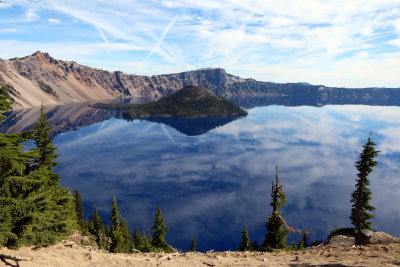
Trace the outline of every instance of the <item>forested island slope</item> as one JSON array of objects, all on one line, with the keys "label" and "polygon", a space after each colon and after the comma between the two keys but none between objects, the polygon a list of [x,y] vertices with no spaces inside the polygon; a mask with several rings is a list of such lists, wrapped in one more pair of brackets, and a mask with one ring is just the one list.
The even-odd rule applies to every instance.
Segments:
[{"label": "forested island slope", "polygon": [[200,86],[187,86],[172,94],[164,97],[156,101],[143,104],[95,104],[94,107],[106,109],[124,109],[122,116],[127,119],[147,118],[156,117],[196,118],[209,117],[237,117],[246,116],[247,112],[236,105],[214,94],[205,88]]}]

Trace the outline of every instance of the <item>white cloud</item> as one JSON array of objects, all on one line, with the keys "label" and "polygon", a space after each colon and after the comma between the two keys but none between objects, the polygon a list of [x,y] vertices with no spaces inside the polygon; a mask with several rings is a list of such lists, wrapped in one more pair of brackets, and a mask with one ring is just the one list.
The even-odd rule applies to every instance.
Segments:
[{"label": "white cloud", "polygon": [[32,22],[40,18],[40,16],[36,13],[36,9],[30,8],[32,9],[28,9],[25,14],[25,22]]},{"label": "white cloud", "polygon": [[0,33],[10,33],[17,32],[20,30],[13,28],[7,28],[5,29],[0,29]]},{"label": "white cloud", "polygon": [[0,8],[8,8],[10,5],[6,3],[5,3],[2,1],[0,1]]},{"label": "white cloud", "polygon": [[[41,11],[60,13],[71,16],[75,30],[79,33],[79,23],[93,26],[93,29],[105,43],[115,40],[136,47],[143,47],[142,61],[148,60],[154,67],[162,62],[170,65],[171,70],[188,66],[201,67],[223,67],[241,76],[266,80],[290,82],[301,81],[338,86],[360,87],[365,86],[388,86],[395,87],[399,84],[398,67],[391,59],[398,62],[399,54],[395,51],[387,48],[400,46],[397,36],[399,31],[400,2],[393,0],[373,0],[366,3],[362,0],[342,2],[335,1],[297,0],[277,2],[272,0],[222,1],[205,0],[201,1],[188,0],[164,1],[136,1],[118,0],[110,2],[90,0],[86,1],[55,1],[45,0],[37,1],[13,0],[11,4],[25,6],[27,20],[37,19]],[[101,60],[102,52],[91,57]],[[104,59],[103,64],[110,64]]]},{"label": "white cloud", "polygon": [[399,144],[400,136],[400,127],[387,127],[387,128],[379,130],[378,133],[384,136],[384,141],[379,147],[379,148],[383,153],[387,153],[400,152],[400,142]]},{"label": "white cloud", "polygon": [[50,18],[47,20],[51,23],[57,24],[61,22],[60,20],[52,18]]}]

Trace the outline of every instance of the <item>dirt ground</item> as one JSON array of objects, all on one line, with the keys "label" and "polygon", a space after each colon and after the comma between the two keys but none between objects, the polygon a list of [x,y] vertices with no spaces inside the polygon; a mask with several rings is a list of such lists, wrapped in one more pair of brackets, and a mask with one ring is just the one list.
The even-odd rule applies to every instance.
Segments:
[{"label": "dirt ground", "polygon": [[[364,246],[352,246],[344,245],[340,247],[325,246],[309,248],[303,251],[283,252],[215,252],[201,253],[197,252],[181,253],[146,253],[124,254],[113,254],[96,250],[89,247],[83,247],[74,242],[68,241],[46,248],[34,249],[31,247],[24,247],[17,251],[10,250],[3,248],[0,253],[27,258],[33,258],[29,261],[20,261],[20,267],[37,266],[57,266],[61,267],[82,266],[165,266],[175,266],[179,267],[188,266],[200,266],[204,267],[219,266],[400,266],[400,243],[396,242],[384,244],[372,244]],[[17,266],[13,260],[7,260],[9,265],[0,261],[0,266]]]}]

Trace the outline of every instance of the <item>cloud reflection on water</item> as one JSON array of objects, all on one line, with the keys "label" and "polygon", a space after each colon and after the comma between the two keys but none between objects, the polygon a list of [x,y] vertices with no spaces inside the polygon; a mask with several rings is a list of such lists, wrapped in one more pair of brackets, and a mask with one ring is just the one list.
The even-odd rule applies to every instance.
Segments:
[{"label": "cloud reflection on water", "polygon": [[370,131],[374,132],[374,140],[382,151],[378,158],[379,164],[371,176],[372,202],[376,207],[374,227],[395,235],[400,235],[400,231],[396,224],[400,219],[400,186],[399,173],[400,147],[398,141],[400,107],[347,106],[303,107],[270,106],[251,109],[247,118],[237,120],[200,136],[192,137],[186,136],[167,126],[163,129],[158,124],[142,121],[129,122],[113,119],[55,137],[61,163],[56,169],[63,177],[61,183],[66,186],[79,189],[90,207],[96,203],[103,217],[108,219],[112,196],[117,196],[121,213],[131,225],[149,231],[156,206],[160,203],[164,217],[171,230],[167,236],[169,242],[183,249],[188,249],[192,236],[196,237],[199,249],[235,249],[240,240],[240,232],[244,223],[248,224],[251,238],[262,242],[265,231],[264,223],[271,210],[268,206],[271,181],[274,177],[275,164],[279,164],[281,181],[287,194],[287,203],[284,214],[290,224],[316,232],[310,239],[323,239],[334,226],[349,226],[350,194],[354,189],[356,173],[354,164]]}]

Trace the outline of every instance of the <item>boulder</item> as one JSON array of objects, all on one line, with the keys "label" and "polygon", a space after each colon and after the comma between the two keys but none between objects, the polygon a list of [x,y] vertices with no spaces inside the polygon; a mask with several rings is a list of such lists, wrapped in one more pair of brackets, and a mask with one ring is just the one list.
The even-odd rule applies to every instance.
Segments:
[{"label": "boulder", "polygon": [[371,236],[375,233],[374,232],[368,229],[363,229],[356,233],[355,236],[355,245],[366,245],[370,243]]},{"label": "boulder", "polygon": [[388,234],[381,231],[375,230],[377,231],[374,231],[370,238],[369,244],[383,244],[396,243],[400,243],[400,238],[396,237],[394,237]]}]

